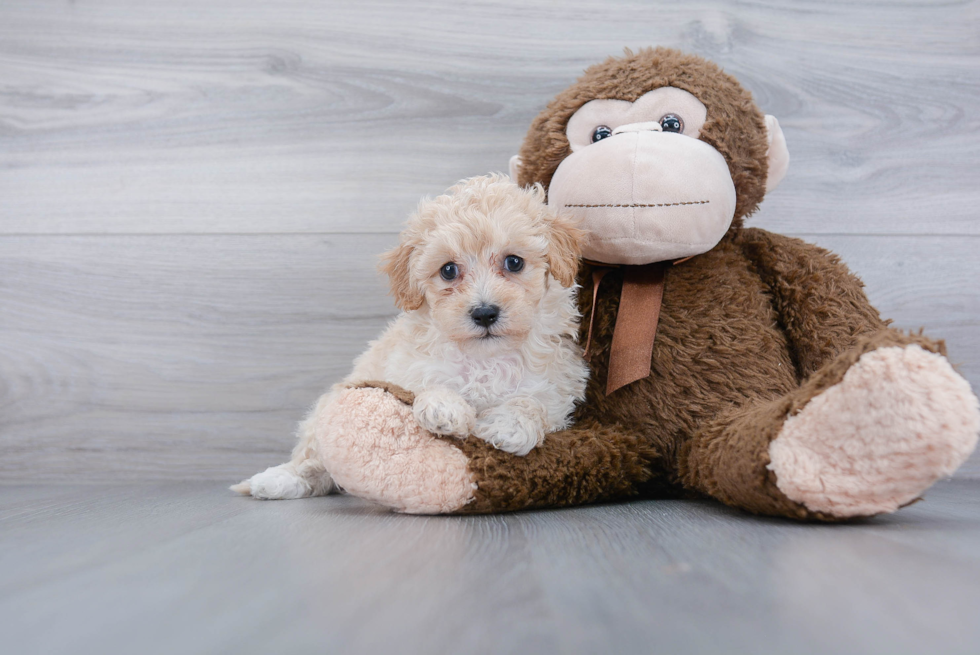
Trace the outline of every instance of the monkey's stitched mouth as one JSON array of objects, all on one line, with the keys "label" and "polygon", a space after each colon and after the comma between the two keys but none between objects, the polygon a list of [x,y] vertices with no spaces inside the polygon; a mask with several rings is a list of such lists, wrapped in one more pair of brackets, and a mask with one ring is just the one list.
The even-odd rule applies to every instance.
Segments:
[{"label": "monkey's stitched mouth", "polygon": [[710,200],[702,200],[698,201],[694,201],[667,203],[657,203],[641,204],[637,203],[629,204],[565,204],[564,207],[587,208],[640,208],[663,207],[710,204]]}]

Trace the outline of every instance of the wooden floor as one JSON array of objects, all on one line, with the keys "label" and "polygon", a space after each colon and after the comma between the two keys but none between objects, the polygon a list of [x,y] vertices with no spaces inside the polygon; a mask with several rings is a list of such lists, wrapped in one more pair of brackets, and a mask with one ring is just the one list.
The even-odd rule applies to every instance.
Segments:
[{"label": "wooden floor", "polygon": [[980,480],[956,480],[938,484],[923,501],[886,518],[833,526],[756,518],[707,501],[650,501],[489,517],[417,517],[392,514],[346,496],[266,503],[234,496],[220,483],[161,483],[119,486],[0,486],[0,650],[7,653],[559,653],[980,653]]}]

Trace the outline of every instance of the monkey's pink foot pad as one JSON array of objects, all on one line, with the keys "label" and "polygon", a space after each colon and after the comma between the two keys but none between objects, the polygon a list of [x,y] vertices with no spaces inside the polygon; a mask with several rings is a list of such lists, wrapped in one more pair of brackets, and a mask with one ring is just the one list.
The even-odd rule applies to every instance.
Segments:
[{"label": "monkey's pink foot pad", "polygon": [[770,469],[776,473],[777,487],[791,499],[812,510],[842,517],[867,516],[890,512],[910,502],[940,478],[951,474],[973,452],[980,429],[980,409],[967,381],[957,374],[943,357],[913,345],[902,347],[886,347],[864,354],[839,382],[812,399],[798,414],[787,419],[776,439],[769,445]]},{"label": "monkey's pink foot pad", "polygon": [[376,502],[402,512],[418,514],[452,513],[472,500],[476,486],[468,470],[468,458],[448,441],[433,436],[418,425],[410,407],[383,389],[369,388],[344,389],[332,403],[321,409],[316,421],[316,437],[320,458],[335,482],[349,494]]}]

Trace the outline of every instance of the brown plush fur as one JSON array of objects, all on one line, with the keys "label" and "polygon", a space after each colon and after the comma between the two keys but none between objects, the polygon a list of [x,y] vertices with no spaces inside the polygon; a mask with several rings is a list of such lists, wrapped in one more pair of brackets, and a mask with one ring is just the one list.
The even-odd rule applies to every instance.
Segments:
[{"label": "brown plush fur", "polygon": [[[669,85],[691,92],[709,109],[700,138],[715,147],[727,160],[737,191],[736,217],[725,239],[713,249],[668,270],[650,375],[608,396],[604,395],[609,354],[623,274],[615,269],[602,280],[592,336],[591,380],[574,428],[553,435],[525,458],[516,458],[471,438],[461,445],[478,485],[477,500],[461,510],[468,513],[568,505],[639,494],[676,495],[703,493],[752,512],[831,521],[835,517],[811,512],[778,491],[769,464],[768,447],[787,417],[799,411],[811,398],[838,381],[863,352],[888,345],[918,343],[928,350],[942,352],[941,344],[889,330],[865,297],[862,284],[834,254],[798,240],[742,227],[742,219],[757,208],[765,190],[767,146],[763,116],[741,85],[713,64],[694,56],[659,48],[608,60],[588,69],[576,84],[558,95],[535,120],[522,147],[521,184],[548,184],[557,166],[570,152],[564,129],[570,116],[587,101],[598,98],[634,100],[654,88]],[[586,264],[580,272],[580,308],[584,316],[591,314],[591,268]],[[583,321],[581,340],[584,344],[588,322]]]},{"label": "brown plush fur", "polygon": [[462,509],[460,513],[487,513],[539,507],[558,507],[584,504],[636,494],[637,487],[652,476],[649,463],[658,456],[648,441],[617,426],[604,425],[593,420],[584,420],[573,429],[549,435],[543,447],[539,446],[524,457],[518,457],[487,446],[486,442],[471,437],[457,444],[470,459],[470,470],[478,480],[476,499]]},{"label": "brown plush fur", "polygon": [[769,444],[778,434],[786,418],[796,414],[815,396],[841,381],[846,373],[864,353],[883,347],[916,344],[929,351],[945,354],[944,344],[916,335],[906,335],[894,330],[887,329],[861,337],[853,348],[846,350],[795,390],[774,400],[761,400],[733,408],[707,424],[694,439],[685,442],[680,463],[684,484],[732,505],[759,513],[836,522],[839,517],[810,511],[788,499],[777,489],[775,475],[766,468],[770,461],[768,451]]},{"label": "brown plush fur", "polygon": [[362,383],[351,385],[347,388],[379,388],[391,394],[404,404],[411,406],[414,401],[415,395],[410,391],[392,383],[381,381],[366,381]]}]

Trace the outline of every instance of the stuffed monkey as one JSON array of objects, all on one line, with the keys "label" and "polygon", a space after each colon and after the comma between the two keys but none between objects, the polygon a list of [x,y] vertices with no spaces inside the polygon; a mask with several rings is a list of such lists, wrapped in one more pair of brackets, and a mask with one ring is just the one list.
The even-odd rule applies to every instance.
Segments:
[{"label": "stuffed monkey", "polygon": [[946,362],[943,342],[891,329],[868,302],[860,282],[834,254],[805,242],[742,225],[784,174],[790,157],[777,120],[762,114],[739,83],[707,60],[658,47],[593,65],[535,119],[510,172],[522,185],[543,184],[550,206],[579,218],[588,234],[580,273],[581,344],[587,347],[592,379],[571,429],[551,434],[524,458],[505,453],[480,440],[433,436],[419,428],[412,416],[410,395],[381,381],[345,391],[339,404],[316,417],[320,460],[343,490],[402,511],[418,513],[480,513],[563,506],[632,497],[706,496],[753,513],[831,521],[890,512],[913,501],[938,478],[949,475],[972,453],[980,426],[980,409],[968,383]]}]

